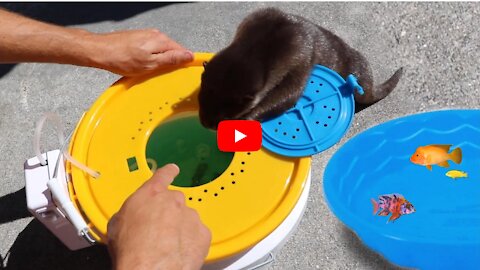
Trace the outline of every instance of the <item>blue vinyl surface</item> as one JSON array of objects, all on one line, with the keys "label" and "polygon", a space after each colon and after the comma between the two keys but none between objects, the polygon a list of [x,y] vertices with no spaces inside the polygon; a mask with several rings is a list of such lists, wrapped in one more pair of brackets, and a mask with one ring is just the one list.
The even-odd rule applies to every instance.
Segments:
[{"label": "blue vinyl surface", "polygon": [[[331,210],[344,224],[355,232],[364,243],[393,263],[401,266],[422,269],[480,269],[480,110],[448,110],[413,115],[393,120],[369,129],[346,142],[329,161],[324,174],[324,191],[327,202]],[[452,144],[451,150],[460,147],[463,153],[463,161],[458,165],[449,160],[450,168],[444,168],[434,165],[431,172],[424,166],[413,164],[409,159],[418,147],[431,144]],[[372,215],[373,207],[369,199],[377,199],[378,195],[400,193],[415,206],[416,213],[402,216],[394,222],[387,223],[387,216]],[[468,173],[468,178],[451,179],[444,174],[450,170],[460,170]]]}]

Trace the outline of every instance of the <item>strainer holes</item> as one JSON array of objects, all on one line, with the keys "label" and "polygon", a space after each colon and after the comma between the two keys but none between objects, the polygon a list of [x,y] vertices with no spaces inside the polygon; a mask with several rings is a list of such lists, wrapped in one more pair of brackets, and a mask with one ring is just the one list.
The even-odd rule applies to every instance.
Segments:
[{"label": "strainer holes", "polygon": [[152,120],[150,117],[149,122],[152,122],[153,119]]},{"label": "strainer holes", "polygon": [[214,196],[218,196],[217,192],[216,194],[215,192]]},{"label": "strainer holes", "polygon": [[278,132],[278,129],[275,129],[274,132]]},{"label": "strainer holes", "polygon": [[335,108],[332,108],[332,111],[335,111]]},{"label": "strainer holes", "polygon": [[139,127],[138,131],[142,131],[141,127],[140,129]]},{"label": "strainer holes", "polygon": [[324,104],[323,108],[327,108],[326,104],[325,106]]},{"label": "strainer holes", "polygon": [[243,171],[245,170],[240,170],[241,173],[245,172]]},{"label": "strainer holes", "polygon": [[329,116],[328,115],[328,119],[331,119],[333,117]]},{"label": "strainer holes", "polygon": [[226,189],[222,186],[221,189],[222,190]]},{"label": "strainer holes", "polygon": [[232,171],[231,176],[234,176],[234,173]]},{"label": "strainer holes", "polygon": [[165,105],[168,105],[170,103],[166,102],[165,101]]},{"label": "strainer holes", "polygon": [[243,161],[240,163],[243,165],[246,163]]},{"label": "strainer holes", "polygon": [[135,140],[135,137],[131,137],[132,140]]},{"label": "strainer holes", "polygon": [[206,189],[205,188],[204,193],[207,193],[209,191]]},{"label": "strainer holes", "polygon": [[150,111],[149,114],[152,115],[154,113]]},{"label": "strainer holes", "polygon": [[143,120],[142,122],[141,120],[140,124],[144,124]]},{"label": "strainer holes", "polygon": [[287,135],[287,132],[283,132],[283,135]]},{"label": "strainer holes", "polygon": [[293,139],[297,138],[295,137],[297,136],[292,136]]},{"label": "strainer holes", "polygon": [[249,153],[248,151],[247,155],[251,155],[250,151]]},{"label": "strainer holes", "polygon": [[197,200],[200,202],[203,200],[200,198]]},{"label": "strainer holes", "polygon": [[316,124],[319,124],[319,121],[316,121]]},{"label": "strainer holes", "polygon": [[281,125],[282,123],[283,122],[278,122],[278,125]]},{"label": "strainer holes", "polygon": [[310,81],[311,84],[315,83],[313,82],[315,81]]},{"label": "strainer holes", "polygon": [[162,110],[162,107],[159,107],[159,110]]},{"label": "strainer holes", "polygon": [[191,197],[188,198],[190,201],[194,199]]},{"label": "strainer holes", "polygon": [[232,184],[235,184],[237,182],[233,181],[232,180]]},{"label": "strainer holes", "polygon": [[319,86],[323,86],[323,84],[321,83],[319,83]]},{"label": "strainer holes", "polygon": [[319,93],[321,91],[317,90],[316,89],[316,93]]},{"label": "strainer holes", "polygon": [[327,127],[329,125],[325,124],[324,123],[324,127]]}]

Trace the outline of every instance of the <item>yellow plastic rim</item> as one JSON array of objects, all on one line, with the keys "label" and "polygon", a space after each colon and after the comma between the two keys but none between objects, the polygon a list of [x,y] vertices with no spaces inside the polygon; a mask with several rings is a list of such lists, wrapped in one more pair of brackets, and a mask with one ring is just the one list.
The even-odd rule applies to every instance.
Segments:
[{"label": "yellow plastic rim", "polygon": [[[165,120],[176,114],[197,112],[198,108],[197,95],[204,63],[214,55],[209,53],[196,53],[194,61],[186,65],[161,71],[153,75],[134,78],[122,78],[105,91],[84,115],[75,130],[69,150],[75,158],[101,173],[101,178],[95,179],[67,163],[67,171],[71,174],[72,184],[70,188],[71,197],[88,222],[97,240],[105,243],[107,224],[111,216],[118,211],[125,200],[152,175],[145,156],[146,145],[152,131]],[[212,242],[206,262],[217,261],[237,254],[246,250],[262,240],[283,222],[298,201],[306,181],[311,161],[310,157],[304,158],[289,158],[276,155],[263,149],[250,153],[236,153],[227,169],[217,178],[211,182],[195,187],[180,187],[170,186],[169,189],[182,191],[187,199],[185,204],[197,210],[202,220],[212,232]],[[130,172],[127,159],[135,157],[138,164],[138,170]]]}]

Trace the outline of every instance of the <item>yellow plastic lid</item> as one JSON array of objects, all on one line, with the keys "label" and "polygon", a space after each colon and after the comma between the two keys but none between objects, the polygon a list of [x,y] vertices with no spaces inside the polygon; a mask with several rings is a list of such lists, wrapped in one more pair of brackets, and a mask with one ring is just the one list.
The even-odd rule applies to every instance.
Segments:
[{"label": "yellow plastic lid", "polygon": [[[79,122],[73,136],[70,148],[72,155],[77,159],[101,174],[100,178],[95,179],[78,169],[68,164],[66,169],[71,173],[72,185],[70,189],[71,197],[82,212],[98,241],[105,242],[108,220],[118,211],[125,200],[152,175],[146,156],[146,147],[152,133],[175,116],[185,114],[196,114],[198,110],[197,96],[203,69],[203,62],[208,60],[214,55],[209,53],[197,53],[193,62],[183,66],[161,71],[153,75],[133,78],[122,78],[104,92]],[[197,210],[202,220],[212,232],[212,243],[206,261],[210,262],[229,257],[254,246],[279,226],[289,214],[297,202],[305,184],[310,166],[310,158],[290,158],[280,156],[263,149],[250,153],[235,153],[224,171],[212,181],[192,187],[170,186],[169,189],[182,191],[186,197],[186,204]],[[217,161],[209,159],[210,164]]]}]

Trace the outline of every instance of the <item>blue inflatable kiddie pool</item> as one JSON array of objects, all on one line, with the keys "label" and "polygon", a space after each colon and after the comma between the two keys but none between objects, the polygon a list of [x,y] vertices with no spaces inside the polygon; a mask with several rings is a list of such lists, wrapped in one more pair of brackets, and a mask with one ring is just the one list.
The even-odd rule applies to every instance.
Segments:
[{"label": "blue inflatable kiddie pool", "polygon": [[[366,130],[349,141],[337,151],[328,164],[324,174],[324,190],[326,199],[331,210],[345,225],[355,232],[364,243],[393,263],[401,266],[422,269],[480,269],[480,110],[446,110],[419,114],[396,119]],[[410,160],[418,146],[451,144],[451,150],[460,147],[463,153],[463,160],[459,165],[449,161],[451,167],[447,168],[434,165],[431,171],[424,166],[413,164]],[[400,216],[396,221],[387,223],[388,216],[372,215],[373,209],[371,198],[376,199],[379,195],[400,193],[415,206],[415,213]],[[468,177],[453,179],[446,176],[449,170],[459,170],[468,173]]]}]

